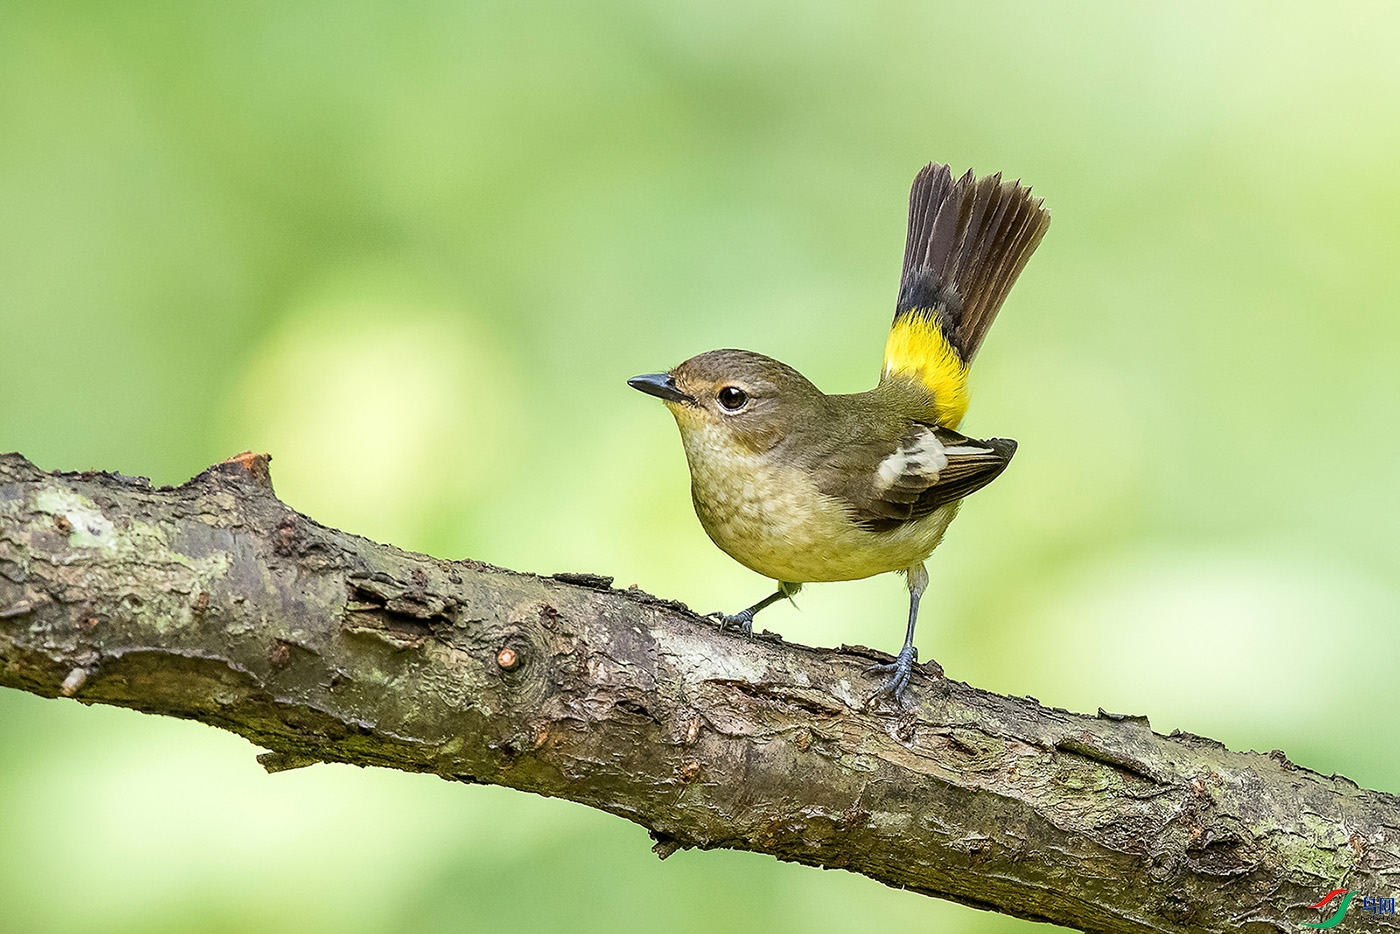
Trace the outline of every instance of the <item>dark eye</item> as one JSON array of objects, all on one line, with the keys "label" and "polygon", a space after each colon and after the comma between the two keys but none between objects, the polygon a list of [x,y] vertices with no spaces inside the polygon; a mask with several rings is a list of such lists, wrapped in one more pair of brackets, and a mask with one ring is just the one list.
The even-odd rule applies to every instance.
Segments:
[{"label": "dark eye", "polygon": [[734,386],[726,386],[720,390],[717,397],[720,404],[727,410],[736,411],[744,406],[748,400],[748,395],[742,390]]}]

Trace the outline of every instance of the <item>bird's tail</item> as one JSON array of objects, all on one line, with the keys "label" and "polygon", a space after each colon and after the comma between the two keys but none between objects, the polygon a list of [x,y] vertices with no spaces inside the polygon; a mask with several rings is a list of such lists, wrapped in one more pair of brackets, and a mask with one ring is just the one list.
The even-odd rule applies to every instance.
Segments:
[{"label": "bird's tail", "polygon": [[911,192],[907,240],[896,312],[886,346],[882,382],[897,375],[917,380],[932,392],[938,423],[956,428],[968,405],[967,375],[969,366],[1007,294],[1049,226],[1050,214],[1019,182],[1003,182],[999,174],[975,180],[970,170],[955,182],[948,166],[929,164],[916,176]]}]

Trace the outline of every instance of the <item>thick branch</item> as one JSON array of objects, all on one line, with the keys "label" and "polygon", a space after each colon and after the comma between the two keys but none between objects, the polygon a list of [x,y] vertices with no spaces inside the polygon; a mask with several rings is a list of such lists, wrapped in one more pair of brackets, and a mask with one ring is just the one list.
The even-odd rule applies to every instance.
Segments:
[{"label": "thick branch", "polygon": [[[680,606],[588,576],[545,578],[411,554],[317,525],[274,497],[264,458],[245,454],[171,490],[115,475],[44,473],[17,455],[0,455],[0,685],[194,719],[239,733],[270,752],[260,758],[271,771],[325,760],[385,766],[569,798],[648,827],[663,857],[678,847],[728,847],[862,873],[881,882],[1024,917],[1102,932],[1288,930],[1322,915],[1305,907],[1333,886],[1390,895],[1400,874],[1400,800],[1294,766],[1280,754],[1238,753],[1191,734],[1158,735],[1140,718],[1078,715],[916,672],[913,710],[867,710],[869,649],[822,650],[724,633]],[[1380,916],[1372,925],[1394,930],[1396,917]]]}]

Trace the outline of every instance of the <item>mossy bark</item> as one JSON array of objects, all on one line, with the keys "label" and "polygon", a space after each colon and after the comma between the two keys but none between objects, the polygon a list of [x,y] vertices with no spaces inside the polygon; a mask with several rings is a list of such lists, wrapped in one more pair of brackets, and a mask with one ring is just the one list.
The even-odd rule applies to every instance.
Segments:
[{"label": "mossy bark", "polygon": [[[0,685],[198,720],[238,733],[268,751],[259,758],[271,771],[325,761],[392,767],[568,798],[646,826],[663,857],[679,847],[744,849],[816,866],[849,869],[885,883],[984,908],[1095,932],[1292,931],[1325,915],[1307,907],[1333,886],[1390,896],[1400,875],[1400,799],[1296,767],[1281,754],[1239,753],[1193,734],[1158,735],[1142,718],[1071,713],[916,672],[911,708],[866,707],[877,682],[863,670],[878,654],[862,648],[815,649],[725,632],[680,605],[584,575],[545,578],[413,554],[318,525],[275,498],[264,457],[246,455],[218,465],[176,489],[110,474],[45,473],[17,455],[0,455]],[[1356,901],[1347,927],[1400,928],[1395,916],[1362,915]]]}]

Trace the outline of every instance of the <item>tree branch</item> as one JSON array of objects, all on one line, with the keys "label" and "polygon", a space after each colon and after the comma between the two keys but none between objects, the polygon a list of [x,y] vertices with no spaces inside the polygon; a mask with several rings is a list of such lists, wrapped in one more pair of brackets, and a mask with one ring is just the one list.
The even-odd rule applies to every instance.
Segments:
[{"label": "tree branch", "polygon": [[[1013,915],[1100,932],[1289,930],[1327,914],[1306,908],[1333,886],[1388,896],[1400,874],[1400,800],[1294,766],[1281,754],[1238,753],[1194,734],[1157,735],[1141,717],[1079,715],[916,672],[912,710],[867,709],[863,700],[877,685],[863,670],[879,654],[863,648],[817,649],[726,633],[681,606],[586,575],[545,578],[412,554],[321,526],[281,504],[272,491],[266,457],[243,454],[174,489],[111,474],[44,473],[18,455],[0,455],[0,685],[198,720],[232,731],[271,751],[258,758],[271,771],[324,761],[383,766],[569,798],[649,828],[663,857],[681,847],[744,849],[816,866],[848,869],[889,884]],[[1375,928],[1397,929],[1396,916],[1377,916]]]}]

